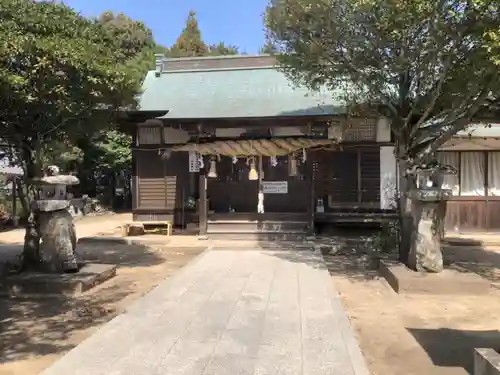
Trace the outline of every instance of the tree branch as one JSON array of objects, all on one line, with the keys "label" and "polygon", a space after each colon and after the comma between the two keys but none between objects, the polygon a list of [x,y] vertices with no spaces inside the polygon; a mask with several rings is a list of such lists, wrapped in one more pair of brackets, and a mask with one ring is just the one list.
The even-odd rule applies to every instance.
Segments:
[{"label": "tree branch", "polygon": [[451,55],[448,54],[443,64],[443,68],[435,85],[435,90],[431,90],[432,93],[434,91],[431,101],[428,105],[426,109],[416,124],[412,128],[409,135],[410,137],[414,137],[419,129],[422,125],[429,117],[434,110],[436,103],[438,99],[441,95],[443,86],[445,81],[445,78],[448,72],[451,65],[452,60]]}]

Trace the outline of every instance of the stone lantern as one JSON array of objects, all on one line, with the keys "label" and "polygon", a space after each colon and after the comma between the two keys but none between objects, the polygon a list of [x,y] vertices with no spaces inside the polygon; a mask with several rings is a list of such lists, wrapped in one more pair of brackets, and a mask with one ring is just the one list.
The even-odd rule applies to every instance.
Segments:
[{"label": "stone lantern", "polygon": [[454,172],[447,166],[442,166],[431,169],[422,169],[418,171],[418,183],[416,188],[410,191],[408,196],[411,201],[413,229],[412,234],[411,245],[408,258],[408,266],[415,271],[426,272],[439,272],[443,271],[443,260],[441,248],[441,242],[443,235],[443,222],[446,212],[446,207],[447,201],[452,197],[452,190],[441,188],[442,183],[435,176]]},{"label": "stone lantern", "polygon": [[71,175],[59,175],[57,170],[53,175],[44,177],[39,180],[40,190],[40,198],[32,203],[32,209],[36,218],[39,237],[41,241],[40,246],[40,252],[43,267],[45,271],[58,273],[65,272],[78,272],[79,266],[75,255],[76,241],[76,234],[72,216],[68,210],[71,203],[67,198],[66,189],[67,185],[75,185],[79,184],[79,179]]}]

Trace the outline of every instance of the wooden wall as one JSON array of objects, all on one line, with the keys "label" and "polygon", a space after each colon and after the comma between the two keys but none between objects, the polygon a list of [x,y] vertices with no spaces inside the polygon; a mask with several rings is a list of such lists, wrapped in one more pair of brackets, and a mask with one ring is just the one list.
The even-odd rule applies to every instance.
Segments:
[{"label": "wooden wall", "polygon": [[447,211],[445,221],[445,228],[448,232],[461,231],[500,231],[500,200],[473,199],[467,199],[463,198],[451,200],[447,204]]},{"label": "wooden wall", "polygon": [[[316,151],[308,153],[308,161],[313,163],[313,186],[315,199],[319,198],[324,199],[326,212],[335,211],[341,208],[353,208],[380,209],[380,147],[371,147],[351,148],[336,151],[328,150]],[[208,179],[208,195],[210,200],[209,209],[217,213],[229,212],[230,207],[237,212],[255,212],[257,204],[258,181],[248,181],[248,167],[242,158],[234,165],[230,157],[222,157],[217,164],[218,179]],[[311,186],[306,177],[305,164],[298,161],[298,176],[289,176],[288,157],[278,157],[278,166],[272,167],[268,157],[263,157],[264,181],[288,181],[288,194],[273,194],[265,195],[265,212],[297,213],[306,212],[310,197],[309,193]]]},{"label": "wooden wall", "polygon": [[[188,171],[188,152],[173,153],[166,159],[161,157],[157,150],[134,150],[135,174],[133,211],[135,220],[141,221],[156,220],[173,220],[178,225],[195,220],[196,211],[187,209],[185,205],[189,196],[198,197],[197,175]],[[326,212],[334,212],[340,208],[364,208],[371,210],[380,208],[380,148],[376,147],[351,148],[335,151],[329,150],[309,152],[307,161],[313,163],[313,185],[315,197],[324,199]],[[249,167],[242,158],[234,165],[230,157],[222,157],[217,164],[218,178],[207,180],[207,192],[209,200],[209,210],[221,213],[229,212],[230,208],[238,212],[256,212],[258,187],[258,181],[248,181]],[[264,181],[288,181],[288,194],[270,194],[265,196],[265,212],[286,213],[305,213],[310,202],[311,183],[306,178],[306,164],[298,162],[298,176],[289,176],[288,157],[280,157],[276,167],[272,167],[268,157],[263,157]],[[207,160],[206,165],[208,171],[209,164]],[[330,200],[331,207],[327,206]]]},{"label": "wooden wall", "polygon": [[325,205],[325,212],[334,211],[338,208],[347,207],[355,207],[376,208],[380,208],[380,147],[371,147],[349,148],[344,150],[334,151],[319,151],[314,153],[315,163],[314,169],[315,191],[316,198],[322,198],[324,202],[330,204]]},{"label": "wooden wall", "polygon": [[187,169],[188,157],[186,153],[174,153],[167,159],[161,157],[157,151],[153,150],[134,151],[135,172],[137,176],[134,191],[133,209],[134,219],[140,221],[173,220],[176,224],[180,224],[183,219],[184,210],[182,202],[186,200],[189,195],[190,181],[189,173]]}]

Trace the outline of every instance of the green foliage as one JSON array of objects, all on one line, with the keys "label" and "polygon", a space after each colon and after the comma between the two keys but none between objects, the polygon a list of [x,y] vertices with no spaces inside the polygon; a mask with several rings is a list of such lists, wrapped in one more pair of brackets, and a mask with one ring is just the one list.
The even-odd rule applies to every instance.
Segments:
[{"label": "green foliage", "polygon": [[374,239],[374,248],[385,254],[397,254],[398,250],[398,245],[400,241],[400,229],[399,220],[389,220],[382,223],[380,232],[378,232]]},{"label": "green foliage", "polygon": [[155,54],[160,54],[169,55],[169,49],[161,45],[155,44],[154,46],[146,48],[139,52],[136,56],[129,60],[128,65],[132,73],[137,80],[137,81],[142,83],[147,72],[155,69]]},{"label": "green foliage", "polygon": [[216,44],[207,45],[203,40],[196,16],[196,12],[191,9],[186,21],[186,25],[173,46],[167,51],[166,55],[169,57],[185,57],[208,56],[234,55],[239,54],[238,46],[226,45],[223,41]]},{"label": "green foliage", "polygon": [[145,49],[154,47],[155,43],[154,43],[152,31],[141,22],[133,20],[124,14],[120,13],[116,15],[112,11],[107,11],[100,15],[97,20],[112,36],[119,44],[120,46],[119,50],[125,58],[127,60],[134,57]]},{"label": "green foliage", "polygon": [[221,43],[208,46],[203,42],[194,11],[190,12],[184,28],[172,50],[156,43],[150,29],[141,22],[132,19],[122,13],[105,12],[95,19],[87,19],[62,3],[25,0],[4,0],[0,6],[0,96],[0,129],[3,141],[14,147],[8,148],[11,159],[19,160],[27,172],[27,178],[40,172],[40,167],[55,163],[67,171],[76,169],[87,176],[92,176],[95,171],[118,171],[131,168],[130,136],[115,130],[114,118],[110,114],[113,108],[135,105],[135,97],[147,71],[154,69],[155,54],[162,53],[171,57],[180,56],[222,55],[238,54],[237,47]]},{"label": "green foliage", "polygon": [[276,45],[272,42],[268,40],[266,40],[266,42],[262,48],[260,48],[259,53],[264,54],[275,54],[279,52],[279,51]]},{"label": "green foliage", "polygon": [[221,42],[220,43],[211,45],[208,48],[208,55],[211,56],[236,55],[240,54],[239,53],[239,50],[237,46],[227,45],[225,43]]},{"label": "green foliage", "polygon": [[110,130],[112,131],[101,132],[94,137],[93,142],[95,146],[94,150],[94,157],[96,162],[100,167],[108,169],[118,173],[122,169],[130,167],[131,159],[131,146],[132,140],[131,136],[116,130]]},{"label": "green foliage", "polygon": [[433,157],[434,152],[458,131],[464,128],[475,118],[488,115],[500,90],[499,68],[500,46],[500,3],[496,0],[443,0],[305,0],[271,0],[266,13],[266,23],[269,41],[280,49],[279,61],[285,72],[294,80],[315,88],[325,85],[337,91],[347,102],[355,107],[360,104],[370,104],[381,114],[391,118],[397,146],[397,156],[411,164],[421,163]]},{"label": "green foliage", "polygon": [[[83,17],[64,4],[52,2],[37,2],[30,0],[3,0],[0,9],[0,101],[0,129],[3,138],[12,144],[20,154],[23,162],[32,166],[40,155],[33,154],[40,151],[42,144],[54,142],[64,142],[80,132],[88,133],[94,123],[96,109],[111,109],[135,104],[135,96],[138,91],[138,84],[130,75],[124,62],[125,56],[122,52],[120,42],[101,24]],[[97,122],[106,119],[106,115]]]},{"label": "green foliage", "polygon": [[196,11],[191,10],[186,21],[186,25],[177,40],[175,44],[170,48],[170,57],[184,57],[205,56],[209,53],[209,49],[202,39],[201,34],[196,17]]},{"label": "green foliage", "polygon": [[112,12],[108,11],[103,13],[97,18],[97,22],[101,24],[106,30],[116,40],[120,47],[120,52],[126,62],[132,76],[140,85],[146,73],[150,70],[154,69],[155,59],[154,57],[155,53],[167,53],[168,49],[154,42],[152,31],[148,28],[142,22],[133,20],[124,14],[120,13],[116,15]]}]

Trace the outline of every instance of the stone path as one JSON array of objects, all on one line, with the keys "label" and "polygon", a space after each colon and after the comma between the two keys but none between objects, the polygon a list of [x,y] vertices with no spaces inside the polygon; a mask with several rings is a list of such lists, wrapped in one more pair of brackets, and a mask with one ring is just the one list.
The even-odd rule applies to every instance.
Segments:
[{"label": "stone path", "polygon": [[177,274],[137,301],[123,314],[114,319],[40,375],[152,375],[317,375],[369,375],[368,371],[336,291],[320,256],[310,251],[290,252],[209,250]]}]

